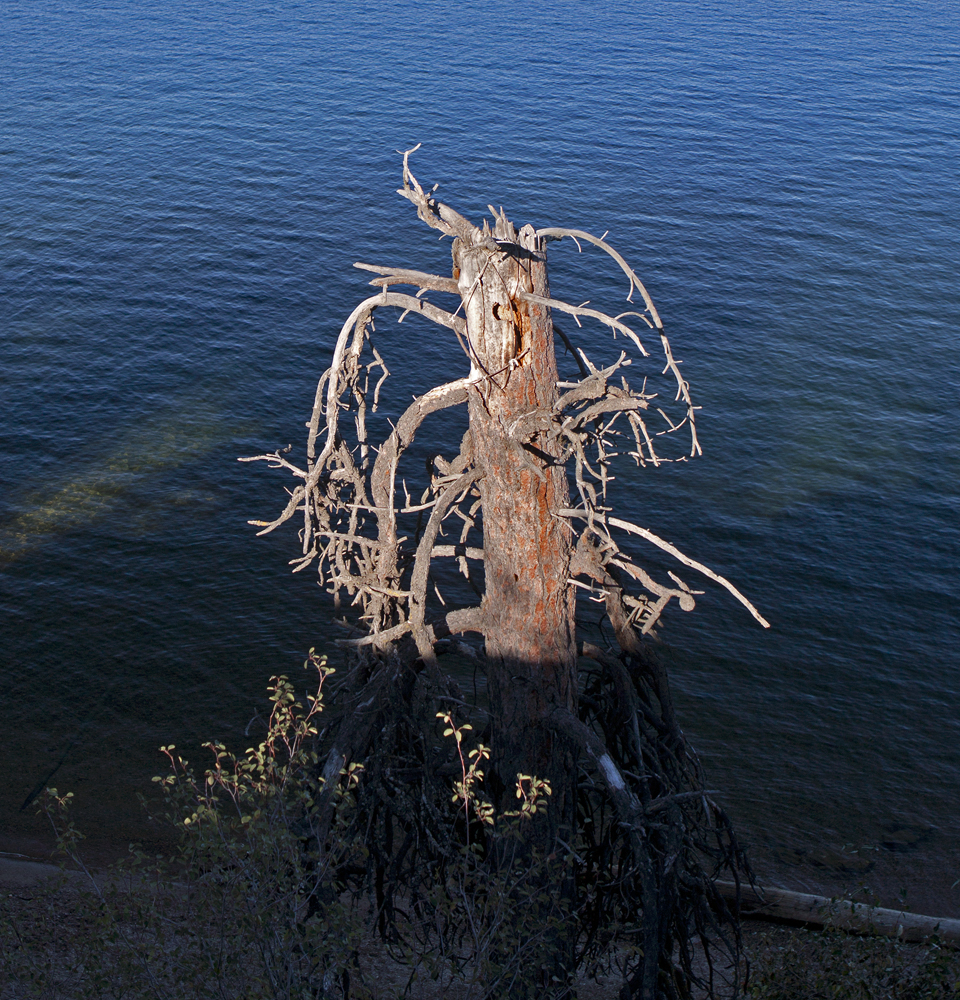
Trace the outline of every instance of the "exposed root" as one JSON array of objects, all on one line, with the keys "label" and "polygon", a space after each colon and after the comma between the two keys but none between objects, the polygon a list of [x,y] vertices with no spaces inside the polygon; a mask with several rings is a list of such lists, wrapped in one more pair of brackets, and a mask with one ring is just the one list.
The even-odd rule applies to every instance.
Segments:
[{"label": "exposed root", "polygon": [[[357,656],[328,701],[335,712],[318,739],[326,789],[315,807],[332,817],[335,779],[346,762],[363,763],[354,833],[367,847],[366,867],[342,875],[353,887],[374,893],[381,932],[399,955],[444,954],[447,962],[468,962],[493,924],[480,876],[507,878],[504,858],[550,901],[550,920],[563,918],[537,945],[567,957],[552,970],[620,963],[626,998],[687,997],[697,984],[715,993],[712,956],[718,946],[735,965],[740,948],[737,926],[713,882],[721,870],[735,881],[748,870],[725,815],[713,799],[675,717],[665,672],[645,641],[672,600],[689,612],[698,593],[673,573],[662,583],[619,546],[612,529],[642,538],[730,591],[765,628],[768,622],[732,584],[648,530],[614,516],[605,504],[613,460],[624,455],[643,467],[671,460],[661,441],[685,429],[691,456],[700,454],[692,400],[650,297],[634,271],[606,241],[578,230],[515,228],[500,209],[481,229],[423,189],[409,168],[409,151],[404,154],[402,194],[427,225],[454,239],[452,279],[408,269],[358,264],[382,291],[358,304],[340,330],[330,367],[318,384],[303,467],[279,452],[251,457],[287,471],[298,481],[278,519],[253,522],[266,534],[300,513],[302,550],[294,571],[316,563],[321,583],[334,598],[350,597],[362,636],[348,641]],[[511,474],[533,494],[561,498],[544,516],[570,548],[561,582],[566,594],[575,589],[604,604],[616,641],[609,649],[587,644],[578,690],[557,699],[539,692],[544,708],[532,724],[546,742],[569,748],[576,795],[568,826],[556,826],[549,851],[538,853],[536,837],[520,851],[506,849],[502,821],[486,826],[493,800],[478,798],[472,813],[459,734],[455,747],[438,732],[437,713],[450,719],[450,733],[471,726],[482,744],[499,739],[497,714],[482,689],[467,697],[441,667],[439,652],[452,648],[489,672],[506,668],[489,581],[505,567],[483,547],[494,525],[503,539],[502,511],[485,510],[490,447],[501,448]],[[470,373],[415,398],[380,439],[371,432],[389,370],[373,342],[375,311],[387,306],[424,317],[456,334],[470,361]],[[646,308],[617,316],[556,300],[546,289],[544,242],[565,237],[594,244],[616,260]],[[402,463],[427,417],[469,403],[471,425],[455,457],[429,456],[426,479],[411,496]],[[673,419],[646,387],[632,388],[625,375],[649,355],[626,318],[633,315],[658,332],[681,410]],[[627,338],[629,351],[603,368],[550,323],[550,309],[597,321]],[[504,395],[540,366],[548,348],[554,374],[505,419]],[[576,360],[578,380],[555,382],[554,331]],[[483,650],[450,638],[475,632],[500,651],[488,661]],[[433,291],[461,297],[454,312],[433,305],[424,294]],[[705,979],[695,971],[694,942],[703,943],[709,971]],[[518,663],[515,684],[527,684],[543,665]],[[394,283],[418,287],[416,297],[387,290]],[[490,994],[521,989],[508,976]],[[527,891],[512,881],[507,896]],[[563,995],[563,974],[550,989]]]}]

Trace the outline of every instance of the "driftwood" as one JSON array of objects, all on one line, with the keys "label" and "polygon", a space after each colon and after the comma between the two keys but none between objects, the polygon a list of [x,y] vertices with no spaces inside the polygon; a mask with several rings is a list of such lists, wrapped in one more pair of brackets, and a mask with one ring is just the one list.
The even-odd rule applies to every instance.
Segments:
[{"label": "driftwood", "polygon": [[[613,960],[618,936],[633,946],[623,964],[624,998],[683,997],[701,981],[692,964],[695,938],[738,956],[738,932],[713,880],[723,871],[736,880],[747,868],[725,815],[708,791],[674,713],[666,673],[649,643],[669,606],[692,611],[699,593],[672,571],[663,580],[625,545],[625,536],[647,543],[726,589],[766,628],[762,615],[733,585],[648,529],[613,515],[607,496],[617,459],[651,467],[700,455],[695,404],[652,301],[636,273],[607,241],[576,229],[515,227],[500,208],[479,227],[425,190],[404,157],[401,196],[413,204],[421,221],[452,241],[452,276],[360,263],[378,290],[353,310],[339,331],[329,369],[319,379],[303,463],[280,451],[248,458],[291,473],[296,482],[279,517],[251,522],[267,533],[296,517],[302,551],[291,563],[296,573],[313,564],[338,608],[345,597],[355,609],[354,665],[338,677],[320,750],[328,790],[345,762],[362,763],[357,826],[370,862],[362,878],[374,886],[383,934],[399,934],[397,899],[419,899],[455,861],[457,844],[469,840],[493,872],[509,853],[561,892],[545,982],[564,983],[575,966]],[[433,322],[456,336],[470,370],[382,418],[388,367],[374,318],[389,308]],[[596,246],[617,265],[643,304],[616,315],[553,297],[547,281],[547,243],[565,239]],[[449,805],[457,761],[439,735],[437,715],[473,728],[490,757],[474,809]],[[469,428],[452,458],[431,452],[419,481],[407,460],[428,419],[466,405]],[[549,808],[523,829],[525,841],[519,851],[492,817],[513,815],[520,782],[537,779],[550,788]],[[485,672],[486,687],[469,696],[442,669],[439,657],[453,642]],[[599,324],[624,346],[575,340],[552,323],[556,312]],[[603,610],[605,641],[578,639],[577,606]],[[655,363],[639,332],[655,334],[663,356]],[[559,375],[557,340],[577,372]],[[425,936],[437,909],[421,903]],[[331,812],[333,791],[320,795],[316,808]],[[451,297],[448,309],[426,299],[427,292]],[[461,930],[443,925],[439,936],[454,942]],[[521,996],[514,981],[490,991]],[[665,376],[668,395],[661,400],[654,383]],[[415,295],[392,291],[394,285],[414,286]]]},{"label": "driftwood", "polygon": [[876,934],[900,939],[907,942],[918,943],[936,937],[940,943],[960,949],[960,919],[934,917],[775,888],[755,888],[719,881],[715,884],[724,899],[736,906],[741,917],[779,920],[819,927],[837,928],[860,934]]}]

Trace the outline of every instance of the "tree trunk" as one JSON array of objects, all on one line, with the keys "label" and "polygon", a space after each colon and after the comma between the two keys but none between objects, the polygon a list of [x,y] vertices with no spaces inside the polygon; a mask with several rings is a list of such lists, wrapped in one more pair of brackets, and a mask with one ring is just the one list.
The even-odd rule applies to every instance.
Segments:
[{"label": "tree trunk", "polygon": [[572,749],[565,738],[546,728],[541,721],[556,706],[577,713],[576,652],[574,590],[568,584],[572,546],[571,529],[555,512],[570,505],[564,466],[551,463],[550,448],[522,447],[511,437],[511,425],[534,410],[550,412],[557,398],[557,371],[552,323],[548,308],[518,301],[521,289],[548,298],[545,253],[531,226],[517,236],[511,224],[501,215],[493,235],[512,244],[506,252],[456,241],[453,257],[466,313],[474,371],[469,394],[469,417],[475,460],[484,475],[480,481],[483,515],[485,590],[483,612],[492,730],[492,791],[506,808],[516,808],[515,790],[518,773],[549,779],[552,789],[547,825],[551,842],[563,827],[571,827],[575,811],[576,771]]},{"label": "tree trunk", "polygon": [[[690,612],[696,593],[672,573],[672,586],[658,582],[617,543],[612,528],[645,540],[728,589],[767,628],[765,620],[733,585],[649,530],[616,517],[598,500],[615,454],[659,466],[653,440],[680,431],[691,436],[688,457],[698,454],[694,406],[653,304],[636,273],[608,243],[580,230],[514,228],[501,211],[480,228],[424,190],[410,171],[406,152],[401,195],[416,206],[419,219],[453,240],[453,277],[363,263],[379,292],[360,303],[341,326],[330,367],[318,385],[304,470],[279,452],[253,457],[290,470],[300,481],[277,520],[256,522],[266,533],[303,511],[304,525],[295,572],[316,560],[324,587],[350,596],[370,633],[349,643],[372,654],[359,656],[338,687],[341,717],[324,729],[320,840],[325,843],[344,762],[363,764],[352,829],[364,848],[364,886],[373,874],[384,926],[396,931],[393,898],[435,884],[442,917],[436,924],[428,892],[414,918],[415,931],[458,965],[460,941],[472,941],[492,992],[513,998],[542,997],[565,989],[575,965],[609,954],[620,934],[638,948],[626,963],[623,997],[689,997],[698,983],[692,942],[719,940],[738,962],[739,937],[727,938],[722,924],[731,918],[713,882],[717,871],[747,871],[727,818],[703,789],[702,774],[677,725],[663,669],[652,663],[639,635],[651,632],[671,600]],[[439,386],[410,403],[379,449],[368,438],[366,415],[375,411],[387,368],[371,341],[374,311],[388,307],[423,316],[454,332],[470,354],[471,374]],[[616,317],[549,296],[544,240],[567,238],[597,246],[616,262],[645,307]],[[458,870],[464,831],[471,848],[471,810],[450,808],[466,796],[461,746],[438,748],[437,718],[477,721],[487,711],[490,754],[473,821],[496,818],[484,858],[450,891],[451,863]],[[397,466],[427,415],[467,402],[470,428],[454,461],[431,466],[431,486],[413,506]],[[598,321],[626,340],[618,361],[598,369],[579,348],[580,379],[559,391],[551,309]],[[676,422],[657,406],[666,426],[651,435],[654,393],[629,388],[626,365],[650,356],[624,318],[633,316],[658,334],[683,417]],[[484,634],[488,704],[470,705],[438,665],[437,640],[471,630]],[[600,669],[583,672],[584,696],[578,699],[574,582],[605,598],[619,649],[591,651]],[[427,600],[433,560],[455,556],[467,577],[467,559],[483,561],[485,585],[480,607],[449,607],[431,621]],[[550,782],[551,799],[513,836],[519,775]],[[442,524],[464,521],[459,546],[437,544]],[[423,297],[428,290],[460,298],[450,313]],[[599,781],[578,786],[579,764],[593,767]],[[395,283],[419,288],[416,296],[389,290]],[[576,897],[571,855],[584,888]],[[467,539],[482,534],[482,551]],[[354,415],[355,434],[341,416]]]}]

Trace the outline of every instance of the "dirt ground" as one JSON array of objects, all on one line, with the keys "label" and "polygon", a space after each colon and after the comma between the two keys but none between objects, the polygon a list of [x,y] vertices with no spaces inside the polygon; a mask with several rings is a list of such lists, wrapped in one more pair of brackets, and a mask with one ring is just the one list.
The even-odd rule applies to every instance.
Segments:
[{"label": "dirt ground", "polygon": [[[744,950],[753,968],[747,997],[763,1000],[768,997],[797,1000],[819,995],[822,983],[829,982],[831,997],[880,996],[893,998],[932,997],[960,998],[955,984],[960,972],[960,952],[949,952],[948,963],[931,991],[928,974],[922,992],[914,992],[911,983],[920,968],[937,957],[930,948],[887,941],[856,940],[838,933],[822,935],[800,928],[750,920],[743,924]],[[55,971],[68,965],[55,952],[61,941],[78,940],[70,935],[82,919],[77,913],[82,888],[90,884],[82,872],[65,873],[47,861],[0,855],[0,945],[11,946],[10,927],[16,924],[34,931],[26,938],[31,960],[55,970],[42,990],[31,989],[3,970],[12,953],[0,954],[0,1000],[20,1000],[41,996],[55,1000],[70,1000],[81,995],[69,974]],[[481,1000],[480,986],[450,981],[432,981],[425,975],[411,983],[411,969],[392,960],[373,936],[360,947],[359,966],[354,972],[355,995],[380,1000],[406,995],[414,1000]],[[577,1000],[617,1000],[622,982],[615,974],[590,978],[582,975],[576,990]],[[37,933],[40,910],[56,922],[51,937]],[[149,990],[133,990],[128,997],[152,995]],[[731,982],[719,994],[730,995]],[[744,969],[740,970],[740,985],[744,986]],[[701,961],[698,971],[706,973],[706,965]]]}]

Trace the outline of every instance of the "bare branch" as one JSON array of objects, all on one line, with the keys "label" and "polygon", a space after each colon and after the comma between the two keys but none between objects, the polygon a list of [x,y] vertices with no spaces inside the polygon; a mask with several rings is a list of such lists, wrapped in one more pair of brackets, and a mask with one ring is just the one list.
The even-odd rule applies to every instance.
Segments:
[{"label": "bare branch", "polygon": [[426,603],[425,598],[431,555],[436,537],[443,519],[452,504],[474,484],[481,475],[480,470],[473,468],[464,473],[451,485],[446,488],[438,499],[424,532],[417,549],[410,586],[410,623],[419,651],[425,662],[433,658],[432,646],[424,631],[425,607]]},{"label": "bare branch", "polygon": [[304,486],[297,486],[291,495],[291,498],[281,515],[272,522],[266,522],[258,520],[252,520],[247,522],[263,529],[257,532],[257,536],[268,534],[274,530],[290,518],[296,510],[300,502],[304,498],[305,490]]},{"label": "bare branch", "polygon": [[537,236],[550,240],[560,240],[565,237],[587,241],[608,253],[619,265],[630,281],[630,287],[627,297],[627,301],[632,301],[632,294],[635,289],[639,291],[650,314],[654,325],[658,330],[662,330],[663,326],[653,302],[639,278],[621,255],[607,242],[584,231],[557,227],[548,227],[537,230]]},{"label": "bare branch", "polygon": [[594,318],[615,330],[622,332],[630,338],[644,357],[649,357],[649,353],[645,349],[636,333],[628,326],[617,319],[599,311],[569,304],[552,298],[545,298],[520,290],[517,296],[524,301],[530,302],[568,313],[576,317],[583,316]]},{"label": "bare branch", "polygon": [[560,516],[581,518],[592,521],[594,525],[599,523],[608,524],[643,538],[670,554],[680,562],[694,569],[723,586],[739,601],[743,604],[755,619],[765,628],[771,627],[747,598],[730,582],[701,563],[687,556],[674,546],[648,530],[621,519],[596,512],[589,512],[583,509],[566,509],[555,512]]},{"label": "bare branch", "polygon": [[769,624],[760,614],[750,601],[744,597],[738,589],[723,577],[717,574],[701,563],[687,556],[674,546],[648,530],[618,518],[608,517],[607,522],[613,526],[642,537],[673,556],[682,563],[694,569],[723,586],[739,601],[743,604],[755,619],[765,628],[770,628]]},{"label": "bare branch", "polygon": [[434,546],[431,552],[431,558],[444,557],[464,557],[482,561],[484,557],[482,548],[471,547],[467,547],[463,545],[440,545]]},{"label": "bare branch", "polygon": [[467,245],[484,246],[493,250],[497,250],[497,243],[449,206],[433,198],[425,192],[409,168],[409,155],[421,147],[418,145],[404,152],[403,179],[404,187],[397,190],[398,194],[410,201],[417,207],[418,217],[432,228],[440,230],[444,235],[462,238]]},{"label": "bare branch", "polygon": [[559,336],[568,352],[572,355],[578,366],[581,376],[585,378],[590,374],[582,360],[579,353],[572,343],[567,335],[554,323],[553,329],[555,334]]},{"label": "bare branch", "polygon": [[466,322],[427,302],[405,294],[385,291],[381,294],[367,298],[354,309],[343,325],[335,347],[330,369],[331,375],[327,384],[326,404],[324,410],[327,420],[327,438],[313,475],[323,466],[335,446],[339,409],[337,401],[343,389],[338,374],[343,364],[350,332],[359,324],[366,324],[375,309],[384,306],[391,306],[423,315],[430,320],[453,330],[461,336],[466,336]]},{"label": "bare branch", "polygon": [[426,273],[414,270],[381,266],[355,262],[353,267],[386,276],[373,280],[369,284],[385,286],[392,283],[411,284],[424,289],[444,292],[459,295],[458,283],[455,279]]},{"label": "bare branch", "polygon": [[676,399],[682,398],[686,404],[691,436],[691,457],[700,456],[702,452],[698,441],[695,423],[695,408],[689,393],[689,387],[679,370],[678,363],[674,360],[669,342],[661,329],[661,339],[667,363],[664,372],[668,370],[674,374],[678,386]]},{"label": "bare branch", "polygon": [[[686,404],[691,436],[691,457],[701,455],[702,451],[697,438],[694,416],[695,408],[689,394],[689,386],[681,375],[657,311],[649,295],[640,279],[619,253],[603,239],[595,237],[585,231],[556,227],[548,227],[536,231],[538,236],[548,240],[559,240],[565,237],[589,242],[605,251],[617,262],[630,281],[630,287],[626,300],[631,301],[634,288],[640,292],[652,320],[652,325],[660,333],[662,345],[667,363],[664,371],[670,370],[676,379],[678,387],[677,399],[682,398]],[[649,323],[644,314],[638,314]],[[552,303],[552,308],[561,308]]]}]

